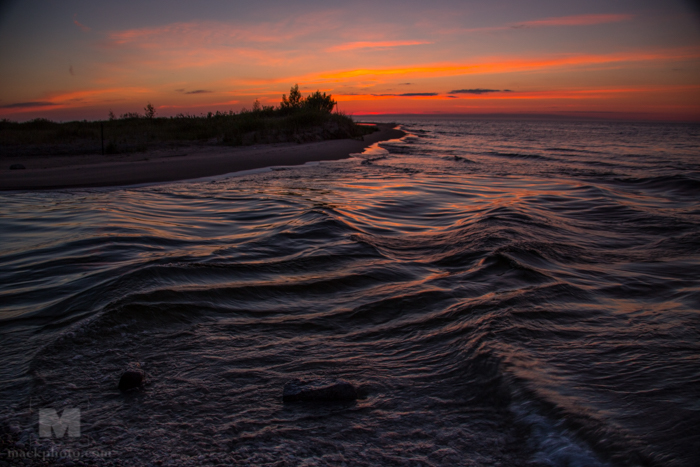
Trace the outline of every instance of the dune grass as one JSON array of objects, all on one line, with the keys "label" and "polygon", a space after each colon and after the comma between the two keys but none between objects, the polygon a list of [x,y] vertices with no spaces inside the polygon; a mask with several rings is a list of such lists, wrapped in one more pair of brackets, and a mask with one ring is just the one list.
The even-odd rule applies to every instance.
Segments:
[{"label": "dune grass", "polygon": [[326,139],[359,137],[372,131],[371,127],[356,125],[350,117],[340,114],[310,111],[302,111],[284,115],[266,115],[263,111],[238,113],[218,113],[205,116],[191,116],[185,115],[169,118],[129,118],[101,121],[77,121],[61,123],[40,119],[19,123],[6,120],[0,121],[0,146],[26,145],[33,146],[53,146],[52,152],[60,153],[73,151],[84,152],[101,152],[103,138],[106,153],[131,152],[145,150],[151,145],[157,143],[200,142],[212,144],[239,145],[293,141],[300,142],[311,140],[310,134]]},{"label": "dune grass", "polygon": [[180,114],[174,117],[155,117],[155,110],[149,103],[143,116],[133,113],[101,121],[76,121],[60,123],[41,118],[21,123],[4,120],[0,121],[0,145],[13,152],[60,154],[101,153],[111,154],[147,150],[150,146],[166,143],[196,143],[228,145],[243,145],[282,142],[302,142],[329,139],[354,138],[373,132],[375,128],[355,124],[349,116],[331,111],[335,104],[331,97],[317,92],[305,98],[301,97],[296,86],[291,89],[289,100],[283,95],[283,101],[278,108],[262,106],[257,102],[251,111],[210,113],[200,116]]}]

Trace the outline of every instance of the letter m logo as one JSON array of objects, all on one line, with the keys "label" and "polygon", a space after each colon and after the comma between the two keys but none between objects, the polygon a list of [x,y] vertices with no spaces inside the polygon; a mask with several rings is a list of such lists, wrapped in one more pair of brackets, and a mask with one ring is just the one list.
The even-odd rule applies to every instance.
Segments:
[{"label": "letter m logo", "polygon": [[51,437],[52,430],[56,438],[62,438],[67,431],[69,437],[80,437],[80,409],[74,408],[65,408],[61,417],[59,417],[55,409],[39,409],[39,436],[43,438],[47,438]]}]

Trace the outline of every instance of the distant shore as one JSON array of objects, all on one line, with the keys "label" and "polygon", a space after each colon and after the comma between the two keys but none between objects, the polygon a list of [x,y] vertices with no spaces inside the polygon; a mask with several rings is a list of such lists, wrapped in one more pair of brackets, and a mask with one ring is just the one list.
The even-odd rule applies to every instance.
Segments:
[{"label": "distant shore", "polygon": [[[99,154],[71,156],[12,156],[0,155],[0,190],[35,190],[116,186],[166,182],[199,178],[280,165],[299,165],[313,161],[345,159],[354,153],[359,153],[369,146],[377,142],[400,138],[406,134],[402,131],[394,128],[393,124],[377,124],[378,131],[358,139],[330,140],[300,144],[292,143],[264,144],[243,147],[217,146],[198,144],[171,146],[164,144],[154,149],[144,152],[103,156]],[[12,164],[22,164],[27,169],[9,170]]]}]

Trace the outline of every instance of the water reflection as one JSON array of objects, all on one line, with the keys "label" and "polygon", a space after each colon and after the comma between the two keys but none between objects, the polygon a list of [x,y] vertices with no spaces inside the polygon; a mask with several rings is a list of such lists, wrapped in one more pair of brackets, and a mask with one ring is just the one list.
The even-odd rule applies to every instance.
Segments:
[{"label": "water reflection", "polygon": [[[591,123],[405,122],[410,135],[354,159],[195,184],[186,183],[131,189],[2,195],[0,286],[5,387],[5,401],[22,414],[29,397],[83,407],[85,432],[150,459],[148,446],[157,442],[184,462],[204,444],[225,462],[254,462],[247,448],[259,454],[258,462],[313,456],[317,445],[339,462],[373,465],[401,461],[447,466],[461,461],[592,465],[629,459],[671,465],[695,458],[698,433],[687,421],[695,418],[698,376],[699,236],[697,128],[677,126],[611,127]],[[337,408],[282,407],[277,392],[288,378],[330,374],[368,385],[371,396],[354,406]],[[126,362],[141,361],[154,380],[137,405],[115,397],[113,376]],[[129,427],[129,434],[116,434],[105,418]],[[164,433],[155,427],[161,422],[177,427]],[[68,388],[80,380],[80,392]]]}]

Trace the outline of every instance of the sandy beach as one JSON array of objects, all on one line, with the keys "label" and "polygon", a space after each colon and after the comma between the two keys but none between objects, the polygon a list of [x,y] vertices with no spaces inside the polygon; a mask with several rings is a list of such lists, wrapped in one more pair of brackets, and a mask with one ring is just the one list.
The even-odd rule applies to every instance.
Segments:
[{"label": "sandy beach", "polygon": [[[302,144],[292,143],[266,144],[240,147],[218,146],[198,144],[172,146],[165,146],[144,152],[103,156],[99,154],[70,156],[14,156],[0,155],[0,190],[33,190],[67,188],[116,186],[163,182],[192,179],[279,165],[299,165],[313,161],[345,159],[351,154],[362,152],[365,148],[377,142],[402,137],[405,133],[388,124],[378,124],[380,131],[364,136],[362,140],[356,139],[329,140]],[[11,164],[22,164],[27,168],[23,170],[9,170]]]}]

